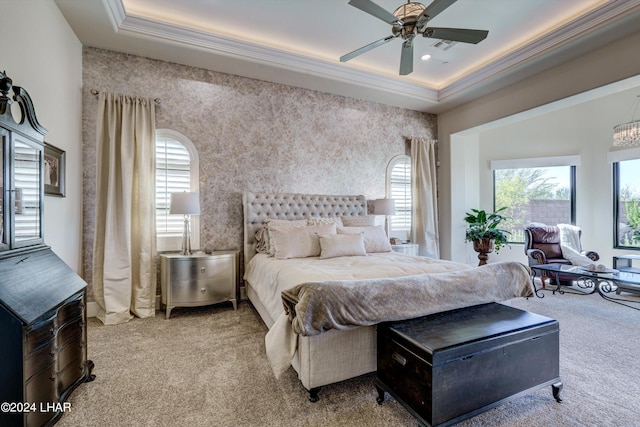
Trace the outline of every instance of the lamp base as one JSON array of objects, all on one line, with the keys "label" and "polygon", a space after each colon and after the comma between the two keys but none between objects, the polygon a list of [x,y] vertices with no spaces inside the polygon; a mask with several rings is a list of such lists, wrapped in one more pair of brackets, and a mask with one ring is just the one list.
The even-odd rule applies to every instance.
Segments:
[{"label": "lamp base", "polygon": [[184,225],[182,241],[182,249],[181,254],[186,256],[192,254],[190,238],[190,227],[189,216],[185,214],[184,221]]}]

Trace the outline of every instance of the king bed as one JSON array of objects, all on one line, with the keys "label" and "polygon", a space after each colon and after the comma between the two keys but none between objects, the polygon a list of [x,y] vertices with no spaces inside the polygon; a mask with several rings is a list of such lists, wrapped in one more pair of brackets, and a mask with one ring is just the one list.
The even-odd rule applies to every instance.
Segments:
[{"label": "king bed", "polygon": [[383,228],[370,223],[373,218],[367,215],[367,200],[362,196],[341,196],[244,192],[243,197],[244,229],[244,279],[247,296],[269,330],[265,339],[267,356],[277,377],[290,366],[294,368],[311,401],[317,401],[319,387],[376,371],[376,324],[382,321],[406,319],[460,307],[530,296],[533,291],[528,269],[519,263],[498,263],[476,268],[460,263],[392,252]]}]

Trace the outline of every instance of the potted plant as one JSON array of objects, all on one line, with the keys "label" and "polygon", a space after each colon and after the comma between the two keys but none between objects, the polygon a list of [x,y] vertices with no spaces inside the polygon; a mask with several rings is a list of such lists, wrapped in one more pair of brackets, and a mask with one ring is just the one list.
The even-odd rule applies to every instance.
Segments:
[{"label": "potted plant", "polygon": [[503,207],[488,215],[485,210],[471,209],[471,211],[466,213],[465,220],[467,227],[465,237],[466,242],[473,242],[474,251],[478,252],[478,257],[480,261],[479,265],[485,265],[488,258],[487,254],[495,250],[497,254],[503,246],[508,245],[508,231],[497,227],[508,218],[500,214],[507,207]]}]

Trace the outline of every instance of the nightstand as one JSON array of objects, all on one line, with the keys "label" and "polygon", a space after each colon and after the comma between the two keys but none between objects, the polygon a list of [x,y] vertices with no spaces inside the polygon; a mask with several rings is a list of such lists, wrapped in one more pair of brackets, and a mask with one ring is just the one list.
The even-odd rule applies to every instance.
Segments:
[{"label": "nightstand", "polygon": [[406,254],[418,256],[419,254],[419,246],[418,244],[410,243],[405,243],[407,244],[403,244],[391,245],[393,251],[395,252],[404,253]]},{"label": "nightstand", "polygon": [[191,255],[183,255],[179,253],[170,253],[160,254],[160,280],[162,296],[162,302],[166,311],[166,319],[169,319],[171,311],[174,307],[187,307],[207,305],[227,301],[231,301],[235,310],[237,308],[236,293],[239,251],[215,251],[209,254],[202,252],[198,252]]}]

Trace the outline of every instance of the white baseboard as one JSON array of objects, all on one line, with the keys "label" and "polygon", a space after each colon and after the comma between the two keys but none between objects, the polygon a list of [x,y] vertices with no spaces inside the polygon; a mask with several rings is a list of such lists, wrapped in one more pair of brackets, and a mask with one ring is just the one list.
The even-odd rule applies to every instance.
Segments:
[{"label": "white baseboard", "polygon": [[97,316],[99,305],[95,302],[87,302],[86,309],[87,317],[95,317]]},{"label": "white baseboard", "polygon": [[[97,303],[93,301],[89,302],[87,302],[86,309],[87,317],[96,317],[99,310],[99,307]],[[160,308],[161,300],[161,296],[157,294],[156,299],[156,309],[159,310]]]}]

